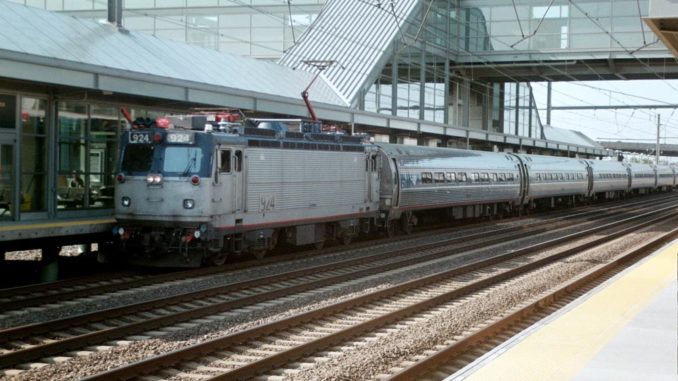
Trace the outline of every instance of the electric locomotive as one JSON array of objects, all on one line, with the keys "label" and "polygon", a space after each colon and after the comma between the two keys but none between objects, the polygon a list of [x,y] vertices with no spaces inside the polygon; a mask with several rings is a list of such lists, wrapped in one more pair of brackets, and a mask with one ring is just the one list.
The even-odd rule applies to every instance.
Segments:
[{"label": "electric locomotive", "polygon": [[322,246],[326,240],[334,239],[347,243],[361,232],[368,232],[378,214],[379,195],[378,191],[375,147],[363,143],[363,138],[336,134],[322,134],[318,123],[301,121],[254,121],[249,124],[236,122],[236,116],[211,114],[167,117],[127,131],[122,135],[119,168],[117,179],[115,216],[118,222],[115,232],[122,249],[132,262],[149,263],[158,266],[197,266],[205,262],[220,264],[230,255],[249,253],[260,257],[281,242],[297,246],[308,245]]}]

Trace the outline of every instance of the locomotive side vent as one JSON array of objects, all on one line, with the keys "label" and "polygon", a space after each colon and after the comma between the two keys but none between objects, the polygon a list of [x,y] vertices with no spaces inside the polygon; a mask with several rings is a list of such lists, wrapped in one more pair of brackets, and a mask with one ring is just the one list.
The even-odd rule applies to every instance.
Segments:
[{"label": "locomotive side vent", "polygon": [[269,129],[257,128],[246,127],[244,131],[245,135],[258,136],[271,137],[275,137],[278,133],[274,130]]}]

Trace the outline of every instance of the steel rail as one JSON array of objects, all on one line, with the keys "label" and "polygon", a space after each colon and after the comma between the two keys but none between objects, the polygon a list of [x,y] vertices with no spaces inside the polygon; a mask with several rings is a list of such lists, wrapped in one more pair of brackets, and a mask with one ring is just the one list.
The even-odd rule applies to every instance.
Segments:
[{"label": "steel rail", "polygon": [[[66,291],[58,291],[64,288],[81,286],[90,283],[110,279],[111,274],[103,274],[91,277],[79,278],[60,281],[52,283],[45,283],[4,289],[0,289],[0,298],[6,299],[15,298],[4,302],[0,302],[0,311],[9,311],[44,304],[56,303],[62,301],[134,288],[164,282],[237,271],[262,265],[302,259],[313,256],[314,252],[309,253],[302,253],[282,259],[269,257],[254,263],[250,262],[229,264],[229,267],[215,267],[189,270],[164,274],[146,276],[133,272],[114,275],[120,278],[128,276],[143,276],[143,278],[128,281]],[[656,202],[660,203],[671,198],[667,196],[655,198],[651,200],[643,200],[632,203],[625,203],[621,201],[615,202],[615,208],[622,208],[649,202]],[[574,218],[578,215],[597,212],[596,211],[576,211],[557,218],[567,219]],[[353,249],[376,243],[373,241],[351,245]],[[29,293],[42,293],[43,295],[30,297]],[[340,251],[345,248],[341,247],[330,251]],[[21,299],[22,294],[28,296]]]},{"label": "steel rail", "polygon": [[386,380],[393,381],[406,381],[417,379],[421,376],[437,369],[452,358],[465,352],[487,339],[496,335],[548,305],[555,303],[558,299],[562,298],[587,284],[596,280],[608,273],[638,258],[648,254],[650,250],[655,250],[678,236],[678,227],[648,242],[644,242],[620,255],[614,261],[590,270],[582,276],[564,285],[522,308],[476,332],[470,334],[456,342],[399,372]]},{"label": "steel rail", "polygon": [[[0,355],[0,367],[6,367],[98,343],[154,329],[171,324],[222,312],[329,285],[381,273],[392,270],[439,258],[505,242],[509,239],[515,240],[546,232],[550,229],[541,221],[526,225],[509,227],[487,232],[481,232],[468,236],[440,240],[416,247],[420,251],[434,249],[454,244],[483,239],[483,242],[467,244],[443,251],[407,259],[359,271],[326,278],[298,285],[231,300],[168,315],[83,334],[44,344],[15,351]],[[293,279],[318,273],[411,254],[413,248],[406,248],[354,259],[336,261],[332,263],[256,279],[175,296],[161,298],[145,302],[39,323],[0,330],[0,344],[64,328],[69,328],[161,307],[178,304],[261,285]],[[498,233],[505,234],[489,239],[484,239],[489,234],[494,235]],[[536,226],[532,231],[527,229]],[[527,231],[518,234],[522,229]]]},{"label": "steel rail", "polygon": [[672,217],[675,213],[675,205],[658,211],[654,211],[555,239],[518,250],[510,251],[499,256],[474,262],[462,267],[429,276],[318,309],[195,345],[85,378],[89,381],[110,380],[123,380],[141,375],[235,345],[285,329],[299,325],[407,291],[443,280],[453,276],[473,271],[524,255],[536,252],[545,248],[650,216],[656,216],[659,211],[669,212],[664,215],[564,251],[560,253],[507,272],[497,277],[487,279],[420,303],[405,309],[336,333],[243,367],[212,380],[233,379],[254,376],[266,370],[297,359],[307,354],[340,342],[361,332],[367,332],[392,321],[409,316],[413,313],[451,300],[480,287],[484,287],[504,280],[578,252],[610,241],[651,223]]},{"label": "steel rail", "polygon": [[[327,264],[275,275],[262,277],[243,282],[214,287],[194,292],[155,299],[130,305],[92,312],[65,318],[0,330],[0,344],[28,336],[52,331],[59,329],[110,319],[126,314],[135,313],[174,304],[178,304],[197,299],[240,290],[253,286],[292,279],[322,271],[336,270],[338,266],[346,267],[360,265],[364,263],[410,254],[412,247],[365,256],[357,259],[340,260]],[[461,237],[438,240],[425,245],[416,246],[418,250],[428,250],[482,238],[487,235],[506,234],[538,226],[539,228],[516,235],[510,235],[511,240],[545,232],[550,229],[544,226],[544,220],[526,225],[502,228],[487,232],[481,232]],[[453,252],[447,251],[436,253],[394,263],[394,264],[366,270],[362,273],[367,275],[428,260],[438,259]],[[505,242],[506,238],[500,236],[475,244],[469,244],[454,248],[456,255],[461,251],[467,251],[498,243]],[[187,312],[187,318],[194,318],[215,312],[211,305]],[[247,298],[251,303],[258,302],[281,296],[276,292],[265,293],[268,297],[253,296]],[[113,334],[116,329],[105,330],[104,340],[121,337]],[[553,219],[552,223],[573,218],[574,214]],[[595,211],[591,213],[577,213],[576,216],[589,214],[588,221],[592,215],[603,213],[603,211]],[[159,327],[149,324],[157,320],[147,320],[147,327],[138,329],[151,329]],[[11,356],[14,352],[29,353],[34,349],[28,348],[21,351],[16,351],[3,356]],[[86,344],[93,344],[94,337],[87,334],[82,337],[88,337]],[[219,303],[222,308],[231,309],[231,302]],[[164,317],[166,322],[173,323],[180,320],[171,320],[172,315]],[[121,333],[121,335],[140,332],[135,330]],[[0,367],[4,364],[5,358],[0,355]],[[58,353],[46,349],[45,353]],[[58,343],[66,341],[54,342],[55,347]]]}]

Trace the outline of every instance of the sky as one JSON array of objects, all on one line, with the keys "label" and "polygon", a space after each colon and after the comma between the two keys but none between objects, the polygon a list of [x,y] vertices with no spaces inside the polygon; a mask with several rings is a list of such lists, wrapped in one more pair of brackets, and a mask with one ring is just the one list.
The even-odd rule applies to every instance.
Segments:
[{"label": "sky", "polygon": [[[657,131],[657,115],[661,114],[660,142],[671,144],[678,144],[678,109],[657,109],[640,108],[634,109],[599,110],[553,110],[551,116],[551,126],[580,131],[595,140],[629,141],[655,144]],[[669,104],[678,105],[678,80],[635,80],[623,81],[556,82],[553,83],[552,106],[590,106],[627,105],[664,105]],[[542,123],[546,123],[547,86],[545,82],[532,84]]]}]

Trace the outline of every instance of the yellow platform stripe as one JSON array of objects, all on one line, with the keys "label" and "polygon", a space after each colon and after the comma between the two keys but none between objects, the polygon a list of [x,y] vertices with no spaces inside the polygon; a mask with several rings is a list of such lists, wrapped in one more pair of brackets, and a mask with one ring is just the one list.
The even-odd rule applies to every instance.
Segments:
[{"label": "yellow platform stripe", "polygon": [[493,380],[512,381],[547,380],[552,381],[573,379],[584,367],[587,363],[663,290],[676,280],[677,274],[678,244],[675,242],[637,267],[633,269],[571,310],[542,327],[474,373],[468,376],[465,380]]},{"label": "yellow platform stripe", "polygon": [[79,220],[69,221],[61,221],[37,223],[25,223],[13,225],[0,226],[0,232],[38,229],[70,227],[86,225],[92,225],[111,224],[115,223],[115,220],[109,217],[98,219]]}]

